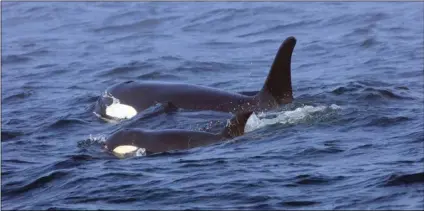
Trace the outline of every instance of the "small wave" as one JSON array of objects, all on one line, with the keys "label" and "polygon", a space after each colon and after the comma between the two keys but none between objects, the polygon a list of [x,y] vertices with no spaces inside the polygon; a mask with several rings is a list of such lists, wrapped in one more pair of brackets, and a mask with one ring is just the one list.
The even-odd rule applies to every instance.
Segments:
[{"label": "small wave", "polygon": [[340,95],[352,93],[358,91],[364,87],[364,86],[355,82],[349,82],[348,84],[344,86],[339,86],[330,92],[336,95]]},{"label": "small wave", "polygon": [[23,91],[19,92],[15,94],[9,95],[11,96],[7,96],[3,99],[3,102],[8,101],[15,100],[24,99],[32,95],[33,93],[33,91]]},{"label": "small wave", "polygon": [[358,16],[356,15],[348,14],[344,14],[342,15],[337,15],[327,19],[322,22],[322,25],[326,27],[339,25],[342,24],[351,23],[356,21],[357,19],[358,21]]},{"label": "small wave", "polygon": [[409,174],[397,175],[391,175],[384,184],[384,186],[396,186],[413,184],[418,183],[424,183],[424,172],[420,172],[420,173]]},{"label": "small wave", "polygon": [[42,56],[47,55],[51,52],[50,51],[43,47],[44,48],[40,48],[26,53],[22,55],[26,56]]},{"label": "small wave", "polygon": [[242,29],[248,29],[254,24],[252,23],[238,23],[237,25],[231,26],[224,28],[220,29],[217,30],[218,33],[230,33],[234,31],[238,31]]},{"label": "small wave", "polygon": [[376,38],[375,38],[369,37],[371,38],[368,38],[363,41],[362,40],[361,47],[367,48],[372,47],[379,44],[379,43]]},{"label": "small wave", "polygon": [[122,171],[118,172],[107,172],[103,174],[99,175],[99,176],[103,177],[116,178],[129,179],[133,179],[138,178],[145,175],[144,173],[140,172]]},{"label": "small wave", "polygon": [[397,88],[395,89],[404,90],[409,90],[409,88],[404,86],[398,86],[394,88]]},{"label": "small wave", "polygon": [[374,24],[369,24],[371,25],[367,25],[363,27],[355,28],[354,28],[352,32],[344,36],[354,35],[358,35],[362,37],[368,35],[372,33],[373,25]]},{"label": "small wave", "polygon": [[136,10],[138,11],[126,11],[121,13],[115,14],[111,14],[110,16],[106,17],[104,21],[102,22],[105,24],[117,24],[129,22],[137,18],[139,18],[138,15],[143,14],[139,12],[141,11]]},{"label": "small wave", "polygon": [[166,55],[159,57],[159,60],[172,61],[181,61],[182,59],[181,57],[168,55]]},{"label": "small wave", "polygon": [[160,24],[160,21],[157,19],[146,19],[134,23],[126,24],[109,25],[107,26],[101,27],[94,29],[94,32],[98,33],[111,32],[117,32],[134,31],[138,31],[135,29],[144,29],[154,27]]},{"label": "small wave", "polygon": [[227,161],[225,159],[221,158],[205,158],[207,159],[201,158],[203,159],[182,159],[177,161],[177,163],[185,164],[189,164],[202,162],[213,163],[227,163]]},{"label": "small wave", "polygon": [[134,41],[140,38],[139,34],[138,33],[134,33],[134,34],[123,36],[115,37],[105,42],[108,44],[113,44],[117,45],[117,44],[129,42]]},{"label": "small wave", "polygon": [[94,160],[95,158],[92,156],[84,154],[79,154],[77,155],[73,155],[67,156],[64,160],[55,162],[52,166],[51,168],[54,169],[71,169],[81,165],[90,160]]},{"label": "small wave", "polygon": [[[237,9],[233,8],[220,8],[203,13],[199,16],[193,18],[189,20],[189,24],[182,27],[182,31],[201,31],[213,29],[217,29],[217,32],[223,33],[232,31],[240,27],[240,21],[233,21],[245,16],[249,11],[248,9],[240,8]],[[246,27],[252,24],[246,24],[241,23]],[[233,22],[237,25],[232,25]],[[223,22],[228,24],[222,24]]]},{"label": "small wave", "polygon": [[43,64],[35,66],[36,69],[41,69],[53,67],[58,66],[57,64]]},{"label": "small wave", "polygon": [[321,149],[319,148],[311,147],[301,151],[296,155],[305,156],[313,156],[321,154],[331,154],[338,153],[346,151],[344,150],[334,146],[329,146],[331,147],[326,147]]},{"label": "small wave", "polygon": [[392,85],[383,81],[375,80],[360,80],[352,83],[355,83],[363,87],[369,86],[378,87],[387,87]]},{"label": "small wave", "polygon": [[226,15],[227,14],[234,15],[232,14],[248,12],[249,10],[250,9],[242,8],[218,8],[216,9],[212,9],[209,11],[202,13],[198,16],[192,18],[189,22],[204,22],[206,18],[207,19],[216,16],[220,14]]},{"label": "small wave", "polygon": [[[175,156],[177,157],[189,154],[189,150],[176,150],[172,151],[168,151],[156,153],[148,154],[149,157],[170,157]],[[138,155],[141,156],[146,156],[144,155]],[[136,154],[135,156],[137,156]]]},{"label": "small wave", "polygon": [[25,56],[19,55],[10,55],[2,57],[2,64],[18,64],[27,62],[31,60],[30,58]]},{"label": "small wave", "polygon": [[277,43],[276,42],[276,40],[270,39],[261,39],[251,42],[252,45],[256,45],[254,44],[258,45],[273,44]]},{"label": "small wave", "polygon": [[410,120],[410,118],[402,116],[397,116],[399,117],[380,117],[376,119],[371,120],[366,126],[380,126],[384,127],[385,126],[389,126],[400,123]]},{"label": "small wave", "polygon": [[2,162],[6,163],[21,164],[36,164],[36,162],[29,161],[17,159],[7,159],[3,158]]},{"label": "small wave", "polygon": [[[125,24],[108,25],[94,29],[93,31],[96,33],[113,33],[134,32],[146,31],[147,29],[151,29],[158,26],[168,20],[173,20],[180,17],[181,16],[172,16],[168,17],[154,18],[149,18],[139,21],[133,23]],[[108,24],[110,23],[106,23],[104,24]]]},{"label": "small wave", "polygon": [[87,122],[83,120],[79,119],[71,118],[67,118],[65,119],[61,119],[56,121],[48,126],[51,128],[56,128],[54,129],[61,128],[69,127],[76,124],[87,124]]},{"label": "small wave", "polygon": [[[304,46],[301,50],[306,52],[314,56],[319,56],[326,55],[329,53],[328,48],[324,45],[326,44],[315,42],[317,41],[313,41],[313,42],[306,44]],[[309,65],[311,64],[303,64],[298,68],[304,68],[314,66],[317,64]]]},{"label": "small wave", "polygon": [[310,185],[327,184],[334,181],[337,181],[345,179],[345,177],[341,176],[334,177],[330,177],[322,175],[311,175],[305,174],[307,175],[300,175],[296,176],[295,183],[297,185]]},{"label": "small wave", "polygon": [[357,150],[368,149],[373,147],[373,144],[362,144],[360,145],[355,147],[350,150]]},{"label": "small wave", "polygon": [[23,132],[15,131],[8,131],[3,129],[1,132],[1,142],[3,142],[11,140],[24,134]]},{"label": "small wave", "polygon": [[209,40],[203,43],[203,44],[209,47],[210,48],[215,48],[213,47],[221,48],[225,47],[226,48],[237,48],[241,46],[243,46],[244,45],[238,42],[223,41],[217,40]]},{"label": "small wave", "polygon": [[373,36],[373,29],[375,28],[375,24],[371,24],[361,28],[359,28],[355,29],[351,32],[345,35],[344,34],[345,38],[350,38],[350,37],[355,40],[351,45],[353,44],[359,46],[363,48],[369,48],[381,45],[385,46],[383,45],[385,44],[381,42],[376,38],[378,37]]},{"label": "small wave", "polygon": [[255,36],[263,35],[272,33],[276,33],[280,32],[284,33],[287,30],[302,27],[319,23],[321,21],[319,20],[311,20],[309,21],[301,21],[279,25],[261,30],[260,31],[248,33],[237,36],[237,37],[242,38],[250,37]]},{"label": "small wave", "polygon": [[186,160],[182,161],[183,165],[179,167],[184,168],[200,167],[204,167],[208,166],[211,167],[215,165],[217,166],[221,166],[226,164],[227,162],[226,160],[217,158],[215,159],[207,159],[202,161],[192,160]]},{"label": "small wave", "polygon": [[180,72],[187,72],[196,73],[209,72],[224,71],[232,69],[237,69],[240,67],[238,66],[233,64],[216,62],[204,62],[186,61],[178,67],[173,70],[173,71]]},{"label": "small wave", "polygon": [[356,91],[360,88],[356,87],[346,87],[343,86],[339,87],[333,90],[332,93],[336,95],[342,95],[342,94],[351,92]]},{"label": "small wave", "polygon": [[150,69],[154,67],[154,66],[152,63],[148,62],[139,62],[135,61],[127,64],[122,65],[118,67],[113,68],[108,70],[103,71],[97,76],[113,76],[121,74],[127,74],[130,72],[137,70]]},{"label": "small wave", "polygon": [[[364,80],[362,81],[351,81],[346,84],[347,85],[337,87],[337,88],[332,91],[333,94],[339,95],[346,94],[363,91],[368,88],[371,87],[387,87],[392,85],[381,81],[369,80]],[[370,88],[373,89],[375,88]]]},{"label": "small wave", "polygon": [[26,184],[24,184],[21,186],[17,185],[20,183],[8,184],[11,186],[19,186],[17,187],[2,188],[2,191],[9,194],[11,193],[14,194],[18,194],[28,192],[35,189],[42,187],[48,184],[61,179],[69,175],[69,172],[67,171],[56,170],[50,172],[31,181]]},{"label": "small wave", "polygon": [[209,85],[210,86],[216,88],[225,88],[232,85],[233,84],[237,83],[239,81],[237,80],[231,80],[227,81],[221,81],[215,82]]},{"label": "small wave", "polygon": [[[69,101],[71,102],[69,103],[84,104],[91,104],[95,103],[98,99],[98,96],[93,94],[85,94],[87,95],[83,95],[77,96]],[[66,88],[69,90],[87,90],[86,88],[78,85],[73,85],[69,87]]]},{"label": "small wave", "polygon": [[309,206],[313,205],[320,204],[320,202],[310,201],[287,201],[285,202],[281,202],[280,204],[284,206],[297,207],[305,206]]},{"label": "small wave", "polygon": [[[399,100],[408,100],[415,99],[411,97],[404,94],[402,95],[396,93],[396,90],[406,91],[409,89],[406,87],[401,87],[397,86],[392,90],[383,87],[391,86],[383,82],[373,81],[359,81],[357,82],[350,82],[345,86],[339,86],[330,92],[336,95],[342,95],[346,94],[353,95],[358,95],[357,99],[372,100],[390,99]],[[376,87],[382,87],[380,88],[374,88]]]},{"label": "small wave", "polygon": [[365,99],[378,99],[382,98],[389,99],[413,99],[411,98],[406,96],[402,96],[398,95],[393,92],[389,90],[383,89],[370,88],[366,88],[363,92],[363,93],[362,97]]},{"label": "small wave", "polygon": [[157,80],[177,80],[181,79],[181,78],[175,75],[169,74],[165,74],[158,71],[155,71],[148,73],[138,76],[137,79],[148,80],[154,79]]},{"label": "small wave", "polygon": [[[268,125],[273,125],[278,123],[281,124],[295,124],[303,121],[307,121],[314,118],[317,119],[321,119],[325,115],[335,110],[339,110],[341,107],[337,105],[333,104],[329,106],[315,106],[317,107],[307,105],[296,109],[292,111],[283,111],[275,114],[269,113],[261,113],[257,115],[255,113],[251,115],[246,124],[245,131],[250,132],[264,127]],[[262,118],[269,115],[274,115],[274,118]],[[321,113],[321,116],[315,117],[313,115]]]}]

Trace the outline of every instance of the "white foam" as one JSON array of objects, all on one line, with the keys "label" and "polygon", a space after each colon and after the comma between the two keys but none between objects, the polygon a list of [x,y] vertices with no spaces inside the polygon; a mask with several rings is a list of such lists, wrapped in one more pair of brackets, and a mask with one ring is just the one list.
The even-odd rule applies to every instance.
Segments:
[{"label": "white foam", "polygon": [[93,143],[99,143],[101,144],[106,142],[106,137],[102,135],[99,135],[93,136],[91,133],[88,140],[89,141]]},{"label": "white foam", "polygon": [[98,145],[103,146],[106,140],[104,136],[100,135],[94,136],[90,134],[89,138],[82,140],[77,142],[78,146],[78,147],[85,148],[91,148],[89,147],[94,146]]},{"label": "white foam", "polygon": [[[270,113],[260,113],[257,115],[254,113],[250,116],[246,124],[245,129],[245,133],[250,132],[264,127],[268,125],[279,124],[294,124],[304,120],[308,118],[313,114],[321,112],[325,112],[327,109],[336,110],[340,109],[340,106],[333,104],[329,106],[315,106],[317,107],[307,105],[302,107],[296,108],[295,110]],[[272,115],[276,117],[269,118],[265,118]]]}]

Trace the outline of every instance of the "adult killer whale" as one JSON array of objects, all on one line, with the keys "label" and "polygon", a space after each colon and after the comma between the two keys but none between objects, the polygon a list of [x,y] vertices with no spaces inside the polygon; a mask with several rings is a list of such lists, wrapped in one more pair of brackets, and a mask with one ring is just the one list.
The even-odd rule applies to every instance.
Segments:
[{"label": "adult killer whale", "polygon": [[108,88],[105,92],[105,95],[99,97],[95,107],[95,113],[102,117],[124,119],[133,117],[138,113],[156,104],[170,103],[177,108],[197,110],[209,110],[236,113],[246,111],[265,111],[276,108],[281,105],[291,103],[293,99],[291,79],[291,63],[292,53],[297,42],[295,37],[291,36],[286,38],[279,48],[265,82],[261,90],[256,94],[252,96],[246,95],[242,93],[234,93],[210,87],[190,84],[176,83],[150,82],[143,82],[139,83],[132,81],[123,82]]},{"label": "adult killer whale", "polygon": [[126,155],[134,153],[141,149],[145,155],[149,155],[162,152],[177,150],[182,150],[207,145],[224,141],[244,134],[244,129],[247,121],[253,112],[250,111],[237,114],[229,121],[221,133],[212,133],[200,131],[195,131],[175,129],[157,130],[148,130],[136,128],[134,129],[124,129],[116,132],[106,139],[104,146],[105,149],[111,152],[118,157],[126,157]]}]

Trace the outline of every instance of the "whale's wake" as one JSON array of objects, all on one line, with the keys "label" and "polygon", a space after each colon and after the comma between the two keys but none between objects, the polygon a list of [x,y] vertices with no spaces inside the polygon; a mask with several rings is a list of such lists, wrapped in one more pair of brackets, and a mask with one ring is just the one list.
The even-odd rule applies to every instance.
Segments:
[{"label": "whale's wake", "polygon": [[342,108],[337,105],[333,104],[329,106],[314,106],[306,105],[302,107],[299,107],[294,110],[277,112],[271,113],[272,112],[264,113],[262,112],[257,114],[253,113],[246,123],[245,130],[246,133],[262,128],[268,125],[279,124],[294,124],[303,122],[308,120],[318,115],[324,115],[340,109]]}]

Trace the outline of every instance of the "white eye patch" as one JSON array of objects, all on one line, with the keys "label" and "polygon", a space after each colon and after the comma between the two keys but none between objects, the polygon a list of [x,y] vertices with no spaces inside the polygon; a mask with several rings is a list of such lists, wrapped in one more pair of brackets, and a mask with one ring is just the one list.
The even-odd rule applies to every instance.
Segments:
[{"label": "white eye patch", "polygon": [[116,103],[112,104],[106,108],[106,115],[116,118],[123,119],[129,119],[137,115],[137,111],[132,107],[128,105]]},{"label": "white eye patch", "polygon": [[135,151],[139,148],[132,145],[122,145],[117,147],[113,150],[114,153],[123,155],[124,154],[135,152]]},{"label": "white eye patch", "polygon": [[145,148],[140,148],[130,145],[123,145],[116,147],[113,151],[114,155],[118,157],[119,158],[123,159],[127,157],[131,157],[135,156],[136,157],[144,156],[148,155],[145,153],[147,153]]}]

